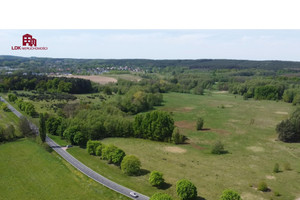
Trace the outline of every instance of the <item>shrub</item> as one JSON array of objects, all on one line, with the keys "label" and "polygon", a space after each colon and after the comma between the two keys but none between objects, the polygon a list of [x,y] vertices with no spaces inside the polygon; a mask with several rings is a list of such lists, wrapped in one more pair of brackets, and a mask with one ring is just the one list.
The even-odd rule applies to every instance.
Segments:
[{"label": "shrub", "polygon": [[276,130],[278,134],[278,139],[284,142],[293,142],[297,141],[298,137],[298,133],[297,135],[295,127],[291,120],[288,119],[283,121],[276,126]]},{"label": "shrub", "polygon": [[33,136],[34,135],[32,130],[31,130],[29,121],[24,117],[22,116],[19,121],[19,128],[23,135],[27,137],[29,136]]},{"label": "shrub", "polygon": [[277,163],[275,163],[274,167],[273,172],[276,173],[280,172],[279,168],[279,164]]},{"label": "shrub", "polygon": [[168,194],[162,193],[156,193],[153,195],[152,196],[149,200],[173,200]]},{"label": "shrub", "polygon": [[1,107],[3,111],[7,112],[11,111],[10,110],[7,105],[8,104],[4,104],[4,102]]},{"label": "shrub", "polygon": [[278,192],[276,191],[274,191],[274,196],[278,196],[277,197],[282,195]]},{"label": "shrub", "polygon": [[214,145],[211,151],[212,154],[218,154],[219,155],[224,153],[225,152],[224,149],[224,145],[219,141],[217,141]]},{"label": "shrub", "polygon": [[15,102],[17,100],[17,96],[14,94],[10,94],[12,93],[8,94],[8,98],[10,102]]},{"label": "shrub", "polygon": [[242,200],[242,199],[238,193],[232,190],[226,189],[228,190],[224,190],[221,197],[220,196],[220,200]]},{"label": "shrub", "polygon": [[177,195],[181,198],[179,199],[186,200],[190,200],[195,198],[196,196],[197,198],[197,189],[194,184],[189,181],[185,179],[184,179],[177,181],[176,185],[176,189]]},{"label": "shrub", "polygon": [[128,155],[124,157],[121,163],[121,168],[124,173],[130,176],[134,175],[138,175],[140,172],[141,163],[139,159],[135,156],[133,155]]},{"label": "shrub", "polygon": [[164,182],[163,175],[162,173],[157,171],[152,171],[154,172],[151,172],[149,179],[150,184],[153,186],[155,186],[160,187],[163,183]]},{"label": "shrub", "polygon": [[100,143],[101,144],[96,147],[96,151],[95,152],[96,156],[100,156],[101,158],[102,154],[102,149],[105,148],[104,144]]},{"label": "shrub", "polygon": [[196,130],[201,130],[203,128],[204,122],[203,118],[199,117],[197,120],[196,126]]},{"label": "shrub", "polygon": [[266,183],[263,181],[261,181],[258,185],[257,189],[260,191],[266,192],[267,190],[268,192],[268,187]]},{"label": "shrub", "polygon": [[187,138],[185,137],[187,136],[182,135],[179,133],[179,129],[177,128],[175,128],[172,135],[172,139],[175,144],[180,144],[184,143]]}]

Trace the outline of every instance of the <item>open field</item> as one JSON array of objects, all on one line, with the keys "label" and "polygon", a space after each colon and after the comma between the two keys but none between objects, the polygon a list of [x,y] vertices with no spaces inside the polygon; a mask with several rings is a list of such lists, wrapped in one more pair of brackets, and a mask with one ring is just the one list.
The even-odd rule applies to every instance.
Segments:
[{"label": "open field", "polygon": [[106,74],[105,75],[105,76],[110,77],[117,79],[123,79],[131,81],[135,81],[137,82],[141,80],[142,78],[140,76],[129,73],[127,74],[118,74],[108,73]]},{"label": "open field", "polygon": [[51,154],[44,150],[41,146],[34,142],[26,139],[22,139],[14,142],[6,143],[0,145],[0,199],[102,199],[110,200],[113,199],[128,199],[128,198],[106,188],[83,175],[53,152]]},{"label": "open field", "polygon": [[96,83],[102,84],[113,83],[117,82],[118,81],[114,78],[105,76],[91,75],[90,76],[84,75],[67,75],[69,76],[65,76],[63,77],[72,78],[77,78],[89,80]]},{"label": "open field", "polygon": [[[244,200],[263,199],[271,199],[294,200],[300,197],[300,149],[298,143],[290,144],[276,141],[277,135],[275,131],[276,124],[287,117],[296,108],[290,104],[282,102],[268,101],[243,100],[242,97],[224,93],[214,93],[210,95],[200,96],[188,94],[168,93],[164,95],[165,105],[156,108],[171,112],[180,131],[189,138],[188,144],[180,145],[129,138],[109,138],[102,141],[106,144],[114,144],[122,149],[128,154],[133,154],[140,158],[142,164],[142,168],[149,171],[156,170],[163,172],[165,180],[168,185],[163,191],[176,197],[175,186],[177,180],[184,178],[191,180],[198,187],[198,195],[208,200],[218,199],[224,189],[229,188],[236,190],[241,194]],[[126,177],[118,168],[87,154],[86,150],[75,147],[67,150],[81,161],[100,173],[119,183],[148,195],[154,194],[157,190],[148,183],[149,174],[138,177]],[[228,153],[223,155],[212,155],[209,150],[217,140],[222,141]],[[195,132],[195,122],[199,115],[205,119],[204,130]],[[257,185],[262,179],[267,183],[271,191],[263,193],[256,190]],[[275,163],[279,163],[282,172],[276,174],[272,172]],[[288,171],[283,169],[284,163],[290,163],[292,170]],[[281,193],[279,197],[274,196],[275,191]]]}]

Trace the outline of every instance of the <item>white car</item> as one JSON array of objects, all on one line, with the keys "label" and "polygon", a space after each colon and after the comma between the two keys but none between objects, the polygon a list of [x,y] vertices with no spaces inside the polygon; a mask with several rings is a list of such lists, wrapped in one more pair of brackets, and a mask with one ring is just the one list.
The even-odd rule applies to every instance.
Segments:
[{"label": "white car", "polygon": [[130,192],[130,195],[136,198],[138,197],[137,193],[133,192]]}]

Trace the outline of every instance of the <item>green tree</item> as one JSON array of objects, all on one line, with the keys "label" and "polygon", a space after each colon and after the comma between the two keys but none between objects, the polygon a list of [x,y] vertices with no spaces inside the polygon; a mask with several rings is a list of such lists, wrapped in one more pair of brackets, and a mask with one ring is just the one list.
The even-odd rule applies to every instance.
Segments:
[{"label": "green tree", "polygon": [[86,145],[87,141],[87,139],[83,133],[79,131],[78,130],[74,136],[74,140],[73,138],[75,144],[76,144],[82,147]]},{"label": "green tree", "polygon": [[226,190],[224,190],[220,198],[220,200],[242,200],[242,199],[238,193],[232,190],[228,189]]},{"label": "green tree", "polygon": [[196,125],[196,130],[201,130],[203,128],[204,122],[203,118],[199,117],[198,117]]},{"label": "green tree", "polygon": [[140,173],[141,162],[140,161],[136,156],[132,155],[128,155],[126,156],[125,156],[121,163],[121,168],[123,172],[124,173],[130,176],[137,175]]},{"label": "green tree", "polygon": [[155,193],[154,196],[153,194],[149,200],[173,200],[170,195],[163,193]]},{"label": "green tree", "polygon": [[288,120],[284,120],[281,122],[276,126],[276,130],[278,134],[278,139],[284,142],[294,142],[298,140],[299,136],[299,134],[297,134],[295,125],[294,125],[290,119],[286,119]]},{"label": "green tree", "polygon": [[8,93],[8,98],[10,102],[15,102],[17,100],[17,96],[14,94],[10,93],[9,95]]},{"label": "green tree", "polygon": [[102,157],[104,160],[108,160],[109,163],[114,163],[112,164],[120,165],[120,164],[125,156],[125,152],[117,147],[113,145],[108,145],[103,148],[101,154],[102,152]]},{"label": "green tree", "polygon": [[59,129],[58,131],[60,124],[61,126],[62,119],[60,118],[54,117],[56,116],[52,116],[48,118],[46,122],[46,129],[49,134],[55,135],[59,135]]},{"label": "green tree", "polygon": [[6,112],[9,112],[10,110],[7,105],[8,104],[3,103],[1,106],[2,110]]},{"label": "green tree", "polygon": [[[99,146],[103,146],[103,144],[99,141],[88,140],[87,145],[86,143],[88,153],[91,155],[96,155],[98,156],[96,152],[97,152],[98,145]],[[100,154],[101,156],[101,153]]]},{"label": "green tree", "polygon": [[29,121],[24,117],[22,116],[19,121],[19,128],[22,134],[27,137],[32,136],[34,135],[32,130],[31,129]]},{"label": "green tree", "polygon": [[197,189],[194,184],[189,181],[190,180],[183,179],[178,181],[177,181],[176,185],[176,189],[177,195],[181,198],[179,199],[185,200],[189,200],[193,199],[197,197]]},{"label": "green tree", "polygon": [[149,183],[153,186],[160,187],[164,182],[163,174],[162,173],[157,171],[152,171],[154,172],[151,172],[149,179]]},{"label": "green tree", "polygon": [[10,124],[10,125],[3,130],[3,135],[5,139],[5,140],[9,141],[13,140],[16,136],[15,134],[15,130],[14,126]]},{"label": "green tree", "polygon": [[102,149],[105,148],[105,145],[101,143],[100,145],[96,147],[96,153],[95,151],[96,155],[96,156],[100,156],[101,158],[102,154]]},{"label": "green tree", "polygon": [[45,117],[43,113],[41,113],[39,117],[39,134],[42,142],[45,142],[46,138],[46,126]]},{"label": "green tree", "polygon": [[79,132],[80,130],[78,126],[71,126],[69,127],[64,131],[63,135],[70,143],[74,145],[75,144],[76,144],[74,140],[74,138],[78,131]]}]

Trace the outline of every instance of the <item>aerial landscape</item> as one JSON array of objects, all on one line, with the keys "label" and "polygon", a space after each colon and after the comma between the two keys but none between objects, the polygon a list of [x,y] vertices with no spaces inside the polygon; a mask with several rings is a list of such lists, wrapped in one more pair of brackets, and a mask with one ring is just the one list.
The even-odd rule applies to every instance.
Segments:
[{"label": "aerial landscape", "polygon": [[73,58],[13,55],[0,55],[0,199],[94,199],[113,200],[117,199],[170,200],[300,200],[300,61],[281,59],[199,59],[153,59],[131,58],[104,59],[96,58]]}]

